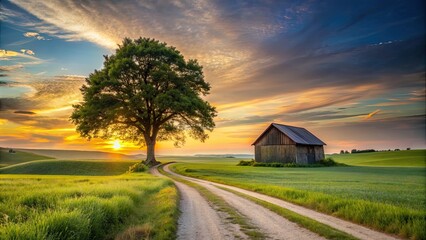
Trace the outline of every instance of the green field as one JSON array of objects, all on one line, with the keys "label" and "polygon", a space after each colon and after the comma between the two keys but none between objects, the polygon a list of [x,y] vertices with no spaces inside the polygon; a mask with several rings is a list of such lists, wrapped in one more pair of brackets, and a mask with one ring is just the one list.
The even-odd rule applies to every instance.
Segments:
[{"label": "green field", "polygon": [[141,174],[128,174],[115,177],[50,176],[38,175],[0,175],[0,212],[2,216],[0,220],[0,233],[1,239],[98,239],[113,238],[117,235],[126,239],[130,236],[135,235],[159,239],[169,239],[175,235],[176,204],[177,192],[170,181],[143,173]]},{"label": "green field", "polygon": [[178,197],[177,192],[171,181],[144,173],[123,174],[138,161],[121,160],[43,160],[50,158],[30,153],[17,151],[13,154],[3,151],[0,160],[6,167],[0,168],[0,239],[171,239],[175,237],[178,212],[177,207]]},{"label": "green field", "polygon": [[327,155],[336,161],[350,165],[359,166],[369,166],[408,167],[426,167],[426,150],[405,150],[403,151],[379,152],[368,153],[346,154],[339,154]]},{"label": "green field", "polygon": [[[235,166],[240,159],[200,158],[174,158],[170,160],[182,162],[174,165],[172,169],[181,174],[236,186],[273,196],[329,214],[374,228],[379,230],[407,238],[418,239],[426,239],[426,234],[424,227],[426,223],[426,167],[383,167],[359,166],[308,168],[272,168]],[[391,158],[375,157],[377,162],[384,162]],[[401,153],[407,153],[412,151],[401,151]],[[391,162],[396,163],[394,157]]]},{"label": "green field", "polygon": [[118,175],[126,172],[130,166],[138,162],[139,161],[121,160],[40,160],[36,161],[32,161],[0,168],[0,174],[32,174],[55,175],[78,175],[99,176]]},{"label": "green field", "polygon": [[[139,238],[168,239],[175,237],[177,213],[177,193],[170,181],[144,174],[123,174],[136,160],[59,160],[24,152],[12,154],[3,151],[0,160],[4,167],[0,168],[0,236],[5,239],[134,239]],[[299,168],[273,168],[235,166],[242,159],[230,158],[204,157],[171,157],[159,158],[161,162],[175,161],[179,162],[171,168],[182,174],[237,186],[270,195],[329,214],[406,238],[417,239],[426,239],[424,227],[426,223],[426,168],[424,162],[425,150],[412,150],[410,151],[367,153],[342,155],[331,155],[335,160],[353,166],[343,167]]]},{"label": "green field", "polygon": [[21,151],[16,151],[16,153],[10,153],[9,154],[8,149],[0,148],[0,168],[3,167],[11,165],[16,164],[22,163],[30,161],[46,159],[53,159],[50,157],[44,156],[31,153],[29,153]]}]

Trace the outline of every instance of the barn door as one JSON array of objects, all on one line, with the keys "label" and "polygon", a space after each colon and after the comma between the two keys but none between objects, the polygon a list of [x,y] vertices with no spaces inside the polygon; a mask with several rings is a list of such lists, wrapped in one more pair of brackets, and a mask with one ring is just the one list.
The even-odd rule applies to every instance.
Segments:
[{"label": "barn door", "polygon": [[308,146],[308,150],[307,155],[308,164],[316,163],[315,162],[315,153],[314,146]]}]

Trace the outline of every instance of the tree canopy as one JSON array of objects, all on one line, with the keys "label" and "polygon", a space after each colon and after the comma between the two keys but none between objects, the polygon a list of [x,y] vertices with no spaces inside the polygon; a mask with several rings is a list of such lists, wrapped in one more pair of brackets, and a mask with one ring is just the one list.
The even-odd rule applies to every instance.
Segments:
[{"label": "tree canopy", "polygon": [[208,137],[206,131],[212,131],[215,126],[213,119],[216,115],[216,109],[201,97],[209,94],[210,86],[204,79],[202,68],[197,61],[191,59],[186,61],[181,53],[173,47],[153,39],[141,38],[133,40],[126,37],[112,56],[105,56],[103,68],[90,74],[85,83],[80,89],[83,96],[83,102],[73,106],[74,110],[70,118],[80,135],[88,139],[95,138],[102,138],[107,139],[114,138],[132,142],[142,146],[147,146],[147,164],[156,164],[155,153],[154,152],[156,141],[173,140],[176,146],[180,146],[185,143],[185,133],[196,139],[203,141]]}]

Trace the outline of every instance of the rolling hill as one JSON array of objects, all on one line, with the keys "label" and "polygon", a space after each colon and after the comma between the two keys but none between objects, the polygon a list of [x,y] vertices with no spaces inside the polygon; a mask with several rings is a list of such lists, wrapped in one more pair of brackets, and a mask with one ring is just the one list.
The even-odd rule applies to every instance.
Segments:
[{"label": "rolling hill", "polygon": [[96,176],[106,176],[123,174],[127,171],[129,167],[137,162],[136,160],[106,160],[102,161],[98,160],[38,160],[29,162],[22,163],[0,168],[0,174],[29,174],[52,175],[73,175]]},{"label": "rolling hill", "polygon": [[0,149],[0,168],[3,167],[16,164],[27,162],[29,161],[40,160],[52,159],[52,157],[45,156],[33,153],[21,151],[16,151],[13,153],[9,153],[9,149],[1,148]]},{"label": "rolling hill", "polygon": [[104,152],[100,151],[91,151],[69,150],[61,150],[39,149],[18,149],[19,151],[24,152],[31,153],[39,155],[47,156],[51,158],[62,159],[72,160],[81,159],[109,159],[120,160],[118,159],[126,160],[141,159],[142,155],[141,154],[135,155],[129,155],[117,153]]},{"label": "rolling hill", "polygon": [[332,157],[335,161],[349,165],[360,166],[376,166],[399,167],[426,167],[426,150],[406,150],[402,151],[395,151],[375,152],[367,153],[345,154],[336,154],[328,155],[328,157]]}]

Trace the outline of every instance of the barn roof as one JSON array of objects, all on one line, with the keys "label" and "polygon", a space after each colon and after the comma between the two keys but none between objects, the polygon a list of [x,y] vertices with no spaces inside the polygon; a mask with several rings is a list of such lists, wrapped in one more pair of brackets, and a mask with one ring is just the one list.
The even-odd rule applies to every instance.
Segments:
[{"label": "barn roof", "polygon": [[264,135],[270,128],[274,127],[287,136],[297,144],[310,145],[327,145],[310,132],[304,128],[285,125],[274,123],[272,123],[255,141],[252,145],[256,144]]}]

